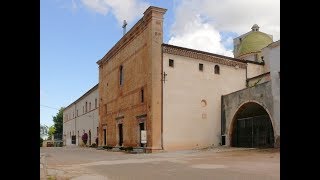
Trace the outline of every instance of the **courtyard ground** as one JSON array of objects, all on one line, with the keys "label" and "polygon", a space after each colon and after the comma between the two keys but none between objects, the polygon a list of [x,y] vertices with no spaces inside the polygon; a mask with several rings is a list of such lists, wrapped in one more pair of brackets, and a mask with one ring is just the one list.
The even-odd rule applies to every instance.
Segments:
[{"label": "courtyard ground", "polygon": [[148,154],[129,154],[121,152],[114,152],[103,150],[99,150],[92,148],[68,147],[48,147],[46,148],[40,148],[40,153],[42,160],[46,162],[43,166],[40,163],[41,172],[41,176],[45,177],[45,171],[46,168],[47,178],[52,179],[92,180],[98,179],[109,180],[130,180],[137,179],[150,180],[160,180],[182,179],[187,180],[204,179],[227,180],[276,180],[280,179],[280,154],[279,149],[251,149],[223,147],[198,150],[194,150],[170,152],[163,152]]}]

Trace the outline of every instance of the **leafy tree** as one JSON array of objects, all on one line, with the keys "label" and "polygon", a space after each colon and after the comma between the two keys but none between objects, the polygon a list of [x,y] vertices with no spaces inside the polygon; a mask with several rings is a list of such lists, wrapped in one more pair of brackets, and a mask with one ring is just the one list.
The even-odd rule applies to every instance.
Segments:
[{"label": "leafy tree", "polygon": [[53,133],[62,134],[63,130],[63,113],[64,107],[61,107],[59,111],[56,115],[57,116],[53,116],[53,120],[55,129],[55,132]]},{"label": "leafy tree", "polygon": [[49,127],[48,136],[49,141],[50,140],[56,131],[55,126],[53,125]]},{"label": "leafy tree", "polygon": [[47,135],[48,131],[48,127],[45,125],[41,125],[40,123],[40,135]]}]

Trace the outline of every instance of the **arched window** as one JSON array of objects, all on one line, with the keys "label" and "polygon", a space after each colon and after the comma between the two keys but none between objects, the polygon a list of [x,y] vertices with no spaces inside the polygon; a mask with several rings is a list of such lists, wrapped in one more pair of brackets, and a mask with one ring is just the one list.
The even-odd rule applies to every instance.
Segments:
[{"label": "arched window", "polygon": [[215,65],[214,70],[215,75],[216,74],[220,74],[220,67],[217,65]]},{"label": "arched window", "polygon": [[85,111],[86,113],[88,109],[87,106],[87,101],[85,104]]},{"label": "arched window", "polygon": [[120,77],[119,76],[120,79],[120,85],[124,84],[123,83],[123,67],[121,64],[120,69],[120,75],[119,73]]},{"label": "arched window", "polygon": [[89,102],[89,111],[91,111],[91,102]]}]

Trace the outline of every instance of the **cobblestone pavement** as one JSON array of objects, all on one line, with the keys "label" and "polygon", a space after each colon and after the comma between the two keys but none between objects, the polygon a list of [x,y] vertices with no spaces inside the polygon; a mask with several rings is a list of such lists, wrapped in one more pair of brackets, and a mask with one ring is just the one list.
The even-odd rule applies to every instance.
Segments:
[{"label": "cobblestone pavement", "polygon": [[163,179],[169,180],[174,179],[181,179],[192,180],[196,179],[239,180],[273,180],[280,179],[280,154],[279,149],[253,149],[224,147],[171,152],[164,152],[148,154],[128,154],[121,152],[114,152],[103,150],[98,150],[91,148],[67,147],[50,147],[46,148],[40,148],[40,153],[45,156],[47,177],[53,179],[91,180],[100,179],[113,180],[142,179],[146,180],[150,179],[154,180]]}]

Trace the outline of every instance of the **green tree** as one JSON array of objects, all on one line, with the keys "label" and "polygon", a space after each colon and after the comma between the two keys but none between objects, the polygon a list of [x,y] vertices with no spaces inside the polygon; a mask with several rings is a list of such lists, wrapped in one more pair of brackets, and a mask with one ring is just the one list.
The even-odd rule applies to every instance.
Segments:
[{"label": "green tree", "polygon": [[55,126],[53,125],[49,127],[48,135],[48,139],[51,140],[52,137],[56,131]]},{"label": "green tree", "polygon": [[53,116],[53,120],[55,129],[55,133],[60,134],[62,134],[63,130],[63,113],[64,107],[61,107],[59,111],[56,115],[57,116]]}]

